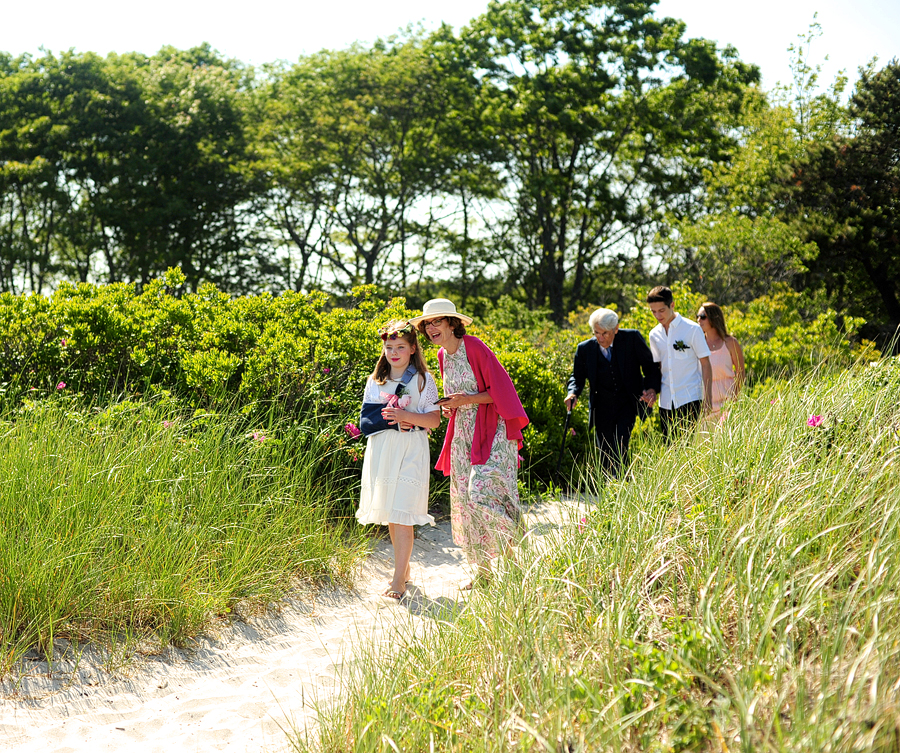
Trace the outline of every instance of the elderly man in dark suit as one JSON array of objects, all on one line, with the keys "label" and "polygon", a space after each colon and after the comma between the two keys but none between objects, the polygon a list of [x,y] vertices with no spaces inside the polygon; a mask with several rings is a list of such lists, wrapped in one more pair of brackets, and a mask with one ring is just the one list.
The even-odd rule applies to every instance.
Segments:
[{"label": "elderly man in dark suit", "polygon": [[595,336],[577,345],[572,374],[568,383],[568,395],[565,401],[568,411],[573,408],[582,392],[586,378],[590,383],[590,421],[595,430],[603,469],[612,476],[618,475],[626,461],[630,436],[642,402],[652,407],[661,386],[661,371],[642,335],[635,329],[619,329],[617,313],[609,309],[602,308],[593,312],[588,321]]}]

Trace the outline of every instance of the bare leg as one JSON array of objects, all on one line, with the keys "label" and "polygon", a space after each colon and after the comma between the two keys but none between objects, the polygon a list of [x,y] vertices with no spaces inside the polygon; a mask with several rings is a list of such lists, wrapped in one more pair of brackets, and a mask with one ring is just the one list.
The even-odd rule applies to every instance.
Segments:
[{"label": "bare leg", "polygon": [[406,589],[406,582],[409,578],[410,568],[410,562],[414,541],[414,527],[390,523],[388,528],[394,550],[395,562],[394,575],[389,589],[402,594]]}]

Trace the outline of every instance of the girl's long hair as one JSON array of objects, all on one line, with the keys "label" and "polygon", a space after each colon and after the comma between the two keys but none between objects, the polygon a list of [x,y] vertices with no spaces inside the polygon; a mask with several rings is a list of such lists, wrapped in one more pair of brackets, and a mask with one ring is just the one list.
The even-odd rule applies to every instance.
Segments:
[{"label": "girl's long hair", "polygon": [[727,338],[728,334],[723,311],[715,302],[706,302],[701,305],[708,318],[709,323],[720,336],[723,340]]},{"label": "girl's long hair", "polygon": [[[379,330],[383,341],[392,334],[402,337],[414,350],[410,358],[410,363],[423,378],[428,372],[428,368],[419,345],[416,330],[407,320],[391,320]],[[384,384],[390,376],[391,367],[383,348],[372,375],[373,380],[378,384]],[[424,385],[420,382],[420,389]]]}]

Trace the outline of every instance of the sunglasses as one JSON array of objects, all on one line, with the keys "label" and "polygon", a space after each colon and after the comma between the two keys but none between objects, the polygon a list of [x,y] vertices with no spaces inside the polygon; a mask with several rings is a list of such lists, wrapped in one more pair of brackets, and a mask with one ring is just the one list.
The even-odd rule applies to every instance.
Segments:
[{"label": "sunglasses", "polygon": [[697,316],[697,320],[705,320],[709,317],[705,314],[698,314]]},{"label": "sunglasses", "polygon": [[424,326],[439,326],[448,319],[445,317],[434,318],[426,321]]},{"label": "sunglasses", "polygon": [[407,334],[411,334],[414,330],[413,326],[407,322],[407,324],[400,329],[396,329],[389,332],[386,328],[379,329],[380,338],[384,341],[393,341]]}]

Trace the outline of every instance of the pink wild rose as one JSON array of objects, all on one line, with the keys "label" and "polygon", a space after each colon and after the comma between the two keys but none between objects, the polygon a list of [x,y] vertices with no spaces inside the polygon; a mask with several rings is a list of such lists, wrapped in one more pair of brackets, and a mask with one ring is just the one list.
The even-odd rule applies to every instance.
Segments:
[{"label": "pink wild rose", "polygon": [[57,384],[56,389],[59,390],[66,388],[66,383],[61,381]]},{"label": "pink wild rose", "polygon": [[361,431],[355,424],[351,423],[347,423],[344,427],[345,432],[347,432],[353,439],[357,438],[361,435]]},{"label": "pink wild rose", "polygon": [[811,427],[817,427],[823,423],[824,419],[823,415],[811,415],[807,421],[807,425]]}]

